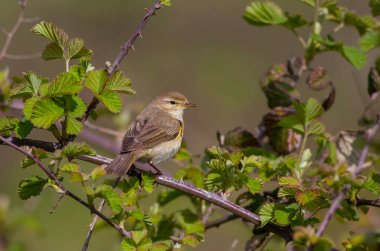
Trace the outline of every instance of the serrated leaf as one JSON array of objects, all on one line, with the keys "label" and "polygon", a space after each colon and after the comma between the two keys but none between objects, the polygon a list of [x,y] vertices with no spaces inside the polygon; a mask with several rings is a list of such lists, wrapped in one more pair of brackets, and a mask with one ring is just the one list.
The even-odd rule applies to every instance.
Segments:
[{"label": "serrated leaf", "polygon": [[315,7],[315,0],[302,0],[300,1],[312,7]]},{"label": "serrated leaf", "polygon": [[39,88],[42,83],[46,83],[47,81],[47,79],[45,79],[42,77],[35,74],[34,72],[30,71],[28,73],[24,73],[24,77],[27,82],[29,85],[30,89],[31,89],[34,96],[37,96],[38,94]]},{"label": "serrated leaf", "polygon": [[294,197],[296,193],[299,189],[298,189],[294,187],[280,187],[278,191],[278,197],[284,197],[289,196]]},{"label": "serrated leaf", "polygon": [[296,132],[300,134],[304,134],[304,127],[301,121],[297,115],[296,114],[292,114],[288,116],[282,118],[278,124],[280,126],[286,128],[292,129]]},{"label": "serrated leaf", "polygon": [[310,74],[307,79],[307,84],[314,90],[322,90],[329,86],[329,81],[328,77],[327,72],[322,66],[317,66]]},{"label": "serrated leaf", "polygon": [[368,177],[366,181],[364,182],[363,187],[367,189],[373,193],[373,194],[378,195],[380,192],[380,177],[378,173],[371,172]]},{"label": "serrated leaf", "polygon": [[75,94],[79,93],[82,89],[82,84],[79,82],[77,80],[71,73],[67,72],[61,74],[56,78],[54,80],[51,84],[49,84],[48,92],[48,96],[61,96],[65,94]]},{"label": "serrated leaf", "polygon": [[274,212],[274,216],[276,223],[277,223],[282,226],[286,226],[290,224],[289,217],[290,217],[290,213],[286,211],[282,210],[275,210]]},{"label": "serrated leaf", "polygon": [[90,176],[93,181],[94,181],[100,178],[106,174],[106,172],[102,166],[97,166],[99,167],[94,168],[91,172]]},{"label": "serrated leaf", "polygon": [[308,133],[311,134],[315,135],[319,135],[321,136],[325,134],[325,126],[319,121],[314,121],[310,126],[308,129]]},{"label": "serrated leaf", "polygon": [[32,177],[21,180],[17,191],[20,198],[23,200],[29,199],[30,197],[39,195],[42,192],[43,188],[47,182],[47,180],[42,178],[38,176],[32,176]]},{"label": "serrated leaf", "polygon": [[296,200],[300,205],[305,206],[309,203],[313,201],[318,198],[319,194],[320,196],[320,191],[316,189],[308,189],[304,191],[297,191],[295,196]]},{"label": "serrated leaf", "polygon": [[341,52],[344,58],[346,58],[355,68],[360,69],[364,67],[366,63],[366,57],[365,53],[358,49],[354,47],[348,46],[343,46]]},{"label": "serrated leaf", "polygon": [[203,235],[195,233],[189,233],[191,234],[186,234],[181,240],[182,243],[188,245],[192,247],[196,247],[204,240]]},{"label": "serrated leaf", "polygon": [[80,118],[83,116],[87,109],[87,107],[83,100],[78,96],[70,96],[67,100],[69,103],[69,105],[66,104],[66,113],[71,117],[76,118]]},{"label": "serrated leaf", "polygon": [[114,74],[110,79],[106,86],[106,89],[120,93],[131,94],[135,94],[135,91],[129,86],[132,84],[131,80],[124,76],[123,72],[119,71],[118,71],[114,73]]},{"label": "serrated leaf", "polygon": [[180,226],[187,234],[192,233],[196,233],[203,234],[204,232],[204,226],[198,216],[188,209],[184,209],[186,210],[177,211],[176,216],[176,218],[177,222]]},{"label": "serrated leaf", "polygon": [[260,179],[256,178],[251,178],[247,181],[246,185],[250,192],[253,194],[260,192],[260,191],[262,188],[262,181]]},{"label": "serrated leaf", "polygon": [[71,142],[65,146],[62,151],[61,154],[62,157],[75,157],[83,155],[96,155],[96,152],[90,146],[83,142],[81,143],[73,142]]},{"label": "serrated leaf", "polygon": [[68,162],[66,163],[60,167],[60,170],[63,172],[70,174],[70,181],[73,182],[83,182],[87,180],[88,178],[83,175],[80,169],[78,164],[70,162]]},{"label": "serrated leaf", "polygon": [[76,59],[86,57],[93,55],[93,51],[85,47],[82,47],[82,48],[78,53],[71,57],[71,59]]},{"label": "serrated leaf", "polygon": [[380,44],[380,31],[378,30],[373,30],[365,33],[360,39],[359,44],[361,49],[365,52],[366,52],[376,47]]},{"label": "serrated leaf", "polygon": [[84,42],[83,39],[77,38],[73,38],[68,41],[66,50],[64,52],[64,58],[66,59],[70,59],[72,58],[79,53],[84,46]]},{"label": "serrated leaf", "polygon": [[[42,149],[38,148],[33,148],[31,153],[39,159],[44,159],[48,157],[48,155],[46,151]],[[22,160],[20,164],[21,168],[25,168],[30,166],[36,163],[35,162],[33,159],[32,159],[28,157],[23,160]]]},{"label": "serrated leaf", "polygon": [[46,129],[48,128],[63,116],[64,112],[64,109],[55,103],[52,99],[48,98],[44,99],[41,99],[36,102],[35,103],[32,109],[33,109],[30,115],[30,120],[33,124],[33,125],[37,127]]},{"label": "serrated leaf", "polygon": [[260,227],[262,227],[269,223],[273,218],[274,216],[274,210],[275,204],[273,203],[269,203],[264,205],[260,208],[259,214],[260,218],[260,223],[261,221]]},{"label": "serrated leaf", "polygon": [[77,135],[82,131],[83,127],[83,126],[82,122],[75,118],[70,116],[67,116],[65,122],[66,120],[66,133],[70,135]]},{"label": "serrated leaf", "polygon": [[47,60],[62,59],[63,57],[63,50],[57,43],[53,42],[45,46],[45,47],[42,53],[42,59]]},{"label": "serrated leaf", "polygon": [[154,189],[155,177],[153,174],[149,173],[143,173],[142,176],[142,187],[145,188],[143,189],[149,193],[152,193]]},{"label": "serrated leaf", "polygon": [[34,98],[30,98],[25,101],[24,106],[23,112],[26,119],[30,120],[32,112],[33,112],[34,105],[36,104],[38,100],[40,100],[39,98],[33,97]]},{"label": "serrated leaf", "polygon": [[313,98],[309,98],[306,103],[305,106],[305,118],[307,122],[314,120],[314,119],[319,117],[323,112],[323,108],[322,107],[317,100]]},{"label": "serrated leaf", "polygon": [[260,26],[269,25],[276,25],[286,23],[287,19],[280,7],[276,4],[272,2],[268,1],[262,2],[257,1],[252,3],[246,8],[244,15],[244,18],[250,23],[254,25]]},{"label": "serrated leaf", "polygon": [[27,137],[29,135],[33,128],[34,128],[32,123],[28,120],[24,120],[26,119],[23,120],[19,122],[21,123],[18,123],[15,129],[16,138],[17,137],[23,139]]},{"label": "serrated leaf", "polygon": [[97,71],[93,71],[89,72],[85,80],[84,85],[89,89],[90,89],[93,94],[97,96],[98,95],[101,93],[105,86],[107,79],[107,73],[104,71],[106,70],[95,70]]},{"label": "serrated leaf", "polygon": [[10,135],[12,131],[14,131],[19,123],[19,121],[17,118],[8,116],[6,117],[0,117],[0,134],[5,136],[9,136]]},{"label": "serrated leaf", "polygon": [[293,177],[280,177],[278,181],[278,182],[280,186],[284,186],[299,187],[300,185],[298,179],[297,179]]},{"label": "serrated leaf", "polygon": [[56,43],[62,47],[64,43],[68,40],[68,35],[61,29],[57,27],[51,23],[43,21],[35,25],[31,30],[34,33],[45,37]]},{"label": "serrated leaf", "polygon": [[168,251],[172,249],[172,242],[170,241],[159,241],[161,242],[157,242],[153,243],[152,248],[151,250],[154,251]]},{"label": "serrated leaf", "polygon": [[123,207],[122,204],[122,200],[120,196],[111,186],[106,185],[102,185],[97,188],[97,193],[100,193],[101,197],[105,199],[107,203],[110,207],[114,213],[118,214],[122,211]]},{"label": "serrated leaf", "polygon": [[107,90],[98,95],[98,99],[113,113],[117,113],[121,111],[122,106],[122,102],[120,97],[118,93],[111,91]]},{"label": "serrated leaf", "polygon": [[376,16],[380,15],[380,1],[378,0],[370,0],[369,7],[370,5],[372,15],[375,16]]}]

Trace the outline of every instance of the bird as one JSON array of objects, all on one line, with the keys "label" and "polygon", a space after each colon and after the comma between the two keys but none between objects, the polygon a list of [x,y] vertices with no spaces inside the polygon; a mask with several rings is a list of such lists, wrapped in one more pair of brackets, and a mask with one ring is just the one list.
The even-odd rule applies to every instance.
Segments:
[{"label": "bird", "polygon": [[129,126],[122,141],[120,153],[115,158],[104,170],[109,174],[113,174],[120,177],[126,174],[135,161],[140,160],[144,162],[148,162],[159,174],[162,174],[156,165],[173,157],[178,151],[181,145],[184,131],[184,122],[183,118],[184,110],[190,107],[197,106],[189,101],[182,93],[172,91],[167,93],[159,95],[153,99]]}]

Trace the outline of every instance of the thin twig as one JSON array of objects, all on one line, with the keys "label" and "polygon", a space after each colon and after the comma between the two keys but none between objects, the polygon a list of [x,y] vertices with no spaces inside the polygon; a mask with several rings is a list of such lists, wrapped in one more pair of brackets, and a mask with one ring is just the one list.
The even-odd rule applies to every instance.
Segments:
[{"label": "thin twig", "polygon": [[[108,73],[108,76],[112,76],[115,72],[124,58],[133,47],[134,42],[135,42],[138,37],[141,37],[142,31],[150,18],[155,15],[156,11],[160,9],[162,7],[161,2],[161,0],[155,0],[153,5],[149,8],[146,11],[146,13],[134,32],[131,36],[124,44],[121,48],[121,50],[110,67],[106,66],[106,69]],[[85,122],[90,114],[97,106],[99,102],[95,97],[94,97],[89,104],[85,113],[82,119],[82,122]]]},{"label": "thin twig", "polygon": [[103,127],[90,123],[92,122],[86,121],[85,124],[85,126],[93,130],[109,135],[116,137],[120,136],[121,133],[118,131]]},{"label": "thin twig", "polygon": [[[0,61],[4,59],[4,58],[8,58],[13,59],[11,58],[17,55],[13,55],[7,54],[7,52],[13,39],[15,34],[19,28],[22,23],[26,23],[34,20],[26,19],[24,16],[27,0],[24,0],[20,6],[20,10],[19,15],[15,23],[10,31],[8,31],[1,27],[1,31],[5,34],[5,42],[3,47],[0,52]],[[23,58],[21,59],[25,59],[27,58]]]},{"label": "thin twig", "polygon": [[[340,206],[345,196],[351,187],[350,184],[346,184],[343,188],[336,196],[333,201],[329,209],[321,223],[316,234],[317,237],[321,237],[325,231],[332,217]],[[358,162],[355,169],[353,173],[353,179],[364,169],[364,164],[368,154],[369,148],[369,143],[376,133],[379,128],[380,122],[380,115],[378,115],[376,124],[368,129],[367,129],[365,137],[366,141],[366,144],[360,154]],[[314,246],[310,245],[308,250],[312,250]]]},{"label": "thin twig", "polygon": [[41,52],[37,52],[39,53],[35,53],[23,55],[6,54],[5,54],[4,58],[15,60],[25,60],[29,59],[38,58],[41,56]]},{"label": "thin twig", "polygon": [[38,158],[31,153],[24,149],[23,149],[10,141],[6,140],[4,137],[0,136],[0,141],[1,141],[18,151],[32,159],[42,170],[51,180],[53,180],[59,189],[59,193],[68,196],[90,210],[90,212],[95,214],[98,216],[115,229],[123,236],[129,237],[130,235],[131,234],[113,222],[100,212],[92,206],[67,189],[64,185],[55,174],[50,171]]}]

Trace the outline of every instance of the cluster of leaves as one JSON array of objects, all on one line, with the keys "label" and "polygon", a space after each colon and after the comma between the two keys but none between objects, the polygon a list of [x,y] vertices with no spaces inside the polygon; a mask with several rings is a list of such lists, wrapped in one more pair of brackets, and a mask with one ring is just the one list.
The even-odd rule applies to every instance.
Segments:
[{"label": "cluster of leaves", "polygon": [[[368,91],[371,101],[360,121],[363,131],[342,131],[333,137],[319,119],[334,105],[336,90],[325,68],[319,65],[312,66],[313,60],[318,54],[328,51],[336,51],[357,69],[366,65],[366,54],[380,43],[379,22],[373,17],[380,14],[380,2],[376,0],[369,1],[373,16],[361,16],[341,6],[334,0],[299,0],[315,11],[314,20],[308,20],[299,14],[293,15],[286,13],[275,3],[268,1],[254,1],[247,8],[243,17],[254,26],[280,25],[295,34],[304,47],[304,55],[290,59],[284,64],[277,64],[270,68],[260,83],[270,111],[264,115],[256,136],[243,128],[236,128],[224,134],[218,133],[219,146],[207,148],[199,166],[184,144],[175,157],[180,166],[175,175],[176,179],[185,180],[202,189],[217,193],[223,198],[236,198],[234,202],[259,215],[261,224],[252,228],[254,237],[268,237],[267,225],[293,231],[293,242],[296,248],[302,249],[311,245],[317,250],[329,250],[336,245],[330,239],[316,237],[316,229],[320,220],[317,213],[321,210],[330,207],[335,194],[348,184],[350,188],[335,216],[345,221],[356,221],[369,211],[369,207],[358,202],[368,193],[378,196],[380,192],[380,174],[374,169],[380,162],[379,153],[371,152],[369,171],[356,177],[353,172],[363,145],[365,130],[376,122],[380,84],[380,59],[375,62],[368,75]],[[111,75],[104,69],[95,70],[90,63],[91,50],[85,48],[82,40],[77,38],[70,39],[64,31],[47,22],[40,22],[31,31],[51,40],[41,55],[45,60],[63,59],[67,70],[51,80],[31,72],[10,81],[6,71],[0,74],[0,103],[7,105],[16,99],[21,99],[24,105],[23,118],[9,117],[0,117],[0,135],[26,138],[34,128],[49,130],[63,147],[51,153],[35,148],[31,149],[33,154],[44,161],[60,179],[80,185],[89,204],[94,205],[98,199],[104,199],[109,207],[112,220],[131,233],[130,237],[124,238],[121,244],[121,250],[169,250],[187,245],[195,247],[201,242],[213,212],[213,206],[202,200],[176,190],[161,189],[155,202],[145,212],[140,206],[140,201],[154,190],[155,177],[147,172],[124,180],[114,188],[106,178],[103,167],[97,166],[91,170],[83,170],[81,163],[72,160],[77,156],[97,154],[87,144],[70,142],[81,132],[88,107],[80,95],[86,89],[112,113],[120,113],[122,106],[120,94],[132,94],[131,81],[118,70]],[[38,176],[33,176],[20,181],[18,192],[21,199],[27,199],[40,194],[47,186],[61,192],[52,180]],[[342,244],[348,250],[357,250],[368,245],[379,247],[378,232],[352,236]],[[333,38],[335,33],[346,26],[354,26],[360,37],[358,44],[355,48]],[[302,82],[315,91],[329,91],[322,103],[313,98],[303,99],[297,88]],[[266,242],[249,240],[247,244],[247,250],[253,250]],[[307,40],[297,34],[300,28],[310,28]],[[328,23],[338,24],[332,32],[321,32]],[[25,168],[35,163],[30,159],[25,159],[21,165]],[[76,65],[69,66],[72,59],[79,59]],[[161,1],[166,5],[170,5],[170,1]]]}]

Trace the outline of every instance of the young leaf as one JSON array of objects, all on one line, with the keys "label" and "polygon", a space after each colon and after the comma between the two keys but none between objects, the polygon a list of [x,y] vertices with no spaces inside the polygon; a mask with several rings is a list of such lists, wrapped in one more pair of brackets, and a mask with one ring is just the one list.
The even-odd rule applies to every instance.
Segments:
[{"label": "young leaf", "polygon": [[142,185],[145,191],[149,192],[147,193],[152,193],[154,189],[155,177],[153,174],[147,173],[143,173],[142,176]]},{"label": "young leaf", "polygon": [[77,80],[71,73],[67,72],[66,72],[59,75],[58,76],[49,86],[48,91],[48,96],[61,96],[65,94],[75,94],[79,93],[82,89],[82,84],[79,82]]},{"label": "young leaf", "polygon": [[176,219],[181,228],[188,234],[190,233],[194,233],[203,234],[204,232],[204,226],[198,216],[188,209],[184,209],[186,210],[177,211],[176,215]]},{"label": "young leaf", "polygon": [[60,167],[60,170],[63,172],[70,174],[70,181],[73,182],[83,182],[89,178],[87,177],[85,177],[82,173],[80,169],[78,164],[70,162],[68,162],[66,163]]},{"label": "young leaf", "polygon": [[117,113],[121,111],[122,106],[122,102],[120,97],[116,92],[107,90],[98,95],[98,99],[113,113]]},{"label": "young leaf", "polygon": [[277,223],[282,226],[286,226],[290,224],[289,218],[291,213],[284,210],[275,210],[274,212],[274,216],[276,223]]},{"label": "young leaf", "polygon": [[145,229],[138,231],[132,231],[131,234],[131,238],[124,238],[121,245],[121,250],[124,251],[146,251],[151,250],[152,245],[152,241],[151,240],[147,235],[148,231]]},{"label": "young leaf", "polygon": [[276,25],[285,23],[287,20],[287,18],[282,11],[280,7],[276,4],[272,2],[268,1],[262,2],[257,1],[252,3],[246,8],[244,15],[244,18],[250,23],[254,25],[260,26],[269,25]]},{"label": "young leaf", "polygon": [[292,177],[280,177],[278,182],[280,186],[285,186],[296,187],[296,188],[300,186],[299,182],[296,178]]},{"label": "young leaf", "polygon": [[27,118],[29,121],[34,110],[34,106],[40,99],[36,97],[34,97],[26,100],[24,104],[24,107],[23,112],[26,120]]},{"label": "young leaf", "polygon": [[131,94],[135,94],[135,91],[129,86],[132,84],[131,80],[124,76],[124,74],[120,71],[118,71],[114,73],[109,82],[107,84],[106,89],[120,93]]},{"label": "young leaf", "polygon": [[360,69],[364,67],[366,63],[366,57],[365,53],[358,49],[354,47],[348,46],[343,46],[341,50],[341,54],[354,66],[356,67],[354,68]]},{"label": "young leaf", "polygon": [[122,200],[120,196],[111,186],[106,185],[102,185],[97,188],[97,193],[100,193],[100,196],[105,199],[107,203],[111,208],[114,213],[119,214],[122,210],[123,209]]},{"label": "young leaf", "polygon": [[268,203],[261,207],[260,211],[259,212],[260,220],[261,222],[260,227],[262,227],[264,226],[272,220],[274,216],[274,210],[275,204],[273,203]]},{"label": "young leaf", "polygon": [[[66,112],[70,117],[77,118],[81,118],[84,114],[87,108],[86,105],[82,99],[78,96],[71,96],[66,98]],[[69,103],[67,106],[67,102]]]},{"label": "young leaf", "polygon": [[186,234],[181,240],[182,243],[188,245],[192,247],[196,247],[200,244],[199,243],[203,241],[203,235],[195,233],[189,233],[191,234]]},{"label": "young leaf", "polygon": [[247,184],[246,185],[250,192],[253,194],[260,192],[260,191],[262,188],[262,181],[260,179],[256,178],[250,178],[247,182]]},{"label": "young leaf", "polygon": [[87,88],[91,90],[92,93],[96,96],[100,94],[104,88],[107,80],[107,73],[102,69],[103,70],[98,70],[89,72],[84,83],[84,84]]},{"label": "young leaf", "polygon": [[321,105],[319,104],[317,100],[313,98],[309,98],[304,106],[305,116],[304,114],[305,118],[306,123],[307,123],[317,118],[323,113],[323,109]]},{"label": "young leaf", "polygon": [[23,200],[29,199],[30,197],[39,195],[42,191],[43,188],[47,182],[47,180],[42,178],[38,176],[32,176],[32,177],[21,180],[17,191],[20,198]]},{"label": "young leaf", "polygon": [[67,116],[66,119],[66,130],[67,134],[74,135],[78,135],[81,131],[83,129],[83,125],[82,122],[73,117],[69,116]]},{"label": "young leaf", "polygon": [[78,38],[73,38],[68,41],[67,48],[64,52],[64,58],[66,59],[70,59],[72,58],[79,53],[84,46],[84,42],[82,39]]},{"label": "young leaf", "polygon": [[360,39],[359,44],[361,49],[365,52],[366,52],[374,48],[380,44],[380,30],[373,30],[365,33]]},{"label": "young leaf", "polygon": [[9,136],[13,130],[15,130],[18,124],[19,124],[19,120],[17,118],[13,117],[6,116],[8,117],[0,117],[0,134],[5,136]]},{"label": "young leaf", "polygon": [[51,99],[45,98],[47,99],[42,99],[37,101],[33,106],[33,110],[30,115],[30,119],[34,126],[41,128],[47,129],[48,128],[63,116],[64,112],[64,109],[58,105]]},{"label": "young leaf", "polygon": [[23,120],[18,123],[15,129],[16,138],[17,137],[23,139],[27,137],[29,135],[33,128],[34,128],[32,123],[28,120],[23,119]]},{"label": "young leaf", "polygon": [[74,142],[70,142],[70,143],[66,145],[62,151],[61,156],[64,157],[75,157],[83,155],[96,155],[96,152],[90,146],[83,142],[81,143]]},{"label": "young leaf", "polygon": [[31,30],[34,33],[45,37],[49,39],[59,45],[63,48],[64,42],[65,44],[68,39],[68,35],[61,29],[57,27],[51,23],[43,21],[35,25]]},{"label": "young leaf", "polygon": [[278,124],[280,126],[285,128],[289,128],[294,130],[295,132],[300,134],[304,134],[304,127],[301,121],[297,115],[296,114],[292,114],[288,116],[282,118]]},{"label": "young leaf", "polygon": [[64,58],[63,54],[63,50],[57,43],[53,42],[45,46],[45,47],[42,53],[42,59],[47,60],[61,59]]},{"label": "young leaf", "polygon": [[94,168],[91,172],[90,176],[93,181],[94,181],[100,178],[104,175],[106,174],[106,172],[102,166],[97,166],[99,167]]}]

